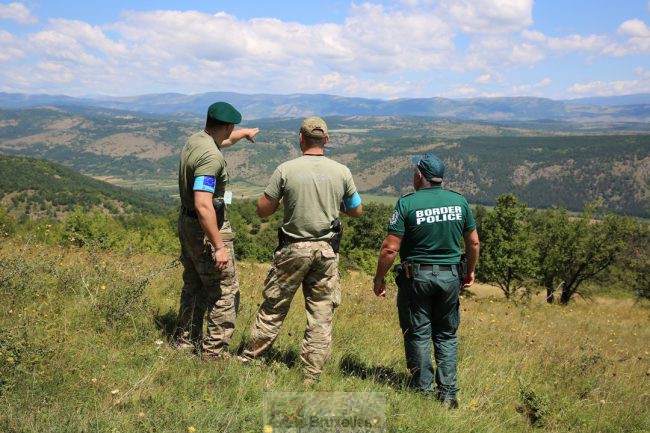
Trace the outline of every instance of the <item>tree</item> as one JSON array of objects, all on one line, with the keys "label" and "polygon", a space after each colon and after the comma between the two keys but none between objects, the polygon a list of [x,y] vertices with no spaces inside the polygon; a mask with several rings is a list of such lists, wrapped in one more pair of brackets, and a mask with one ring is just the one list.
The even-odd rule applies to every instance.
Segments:
[{"label": "tree", "polygon": [[536,248],[538,252],[538,272],[536,278],[537,283],[546,289],[547,293],[546,299],[548,303],[553,303],[555,291],[564,284],[561,275],[575,255],[572,249],[579,243],[575,237],[579,235],[580,231],[575,229],[567,211],[563,209],[555,209],[532,213],[530,220],[536,240]]},{"label": "tree", "polygon": [[512,194],[498,196],[496,207],[483,218],[481,241],[482,248],[478,274],[483,281],[497,284],[508,299],[519,290],[523,288],[525,281],[536,275],[537,252],[534,247],[534,240],[530,233],[531,228],[527,220],[528,212],[524,204],[518,202],[516,197]]},{"label": "tree", "polygon": [[579,292],[584,283],[594,279],[622,258],[622,253],[635,243],[639,230],[638,224],[631,218],[608,214],[600,220],[595,220],[597,203],[588,204],[579,218],[572,218],[563,210],[545,211],[533,219],[537,235],[537,248],[540,252],[538,262],[539,268],[537,281],[548,289],[550,293],[557,287],[561,287],[560,303],[566,305],[575,294]]}]

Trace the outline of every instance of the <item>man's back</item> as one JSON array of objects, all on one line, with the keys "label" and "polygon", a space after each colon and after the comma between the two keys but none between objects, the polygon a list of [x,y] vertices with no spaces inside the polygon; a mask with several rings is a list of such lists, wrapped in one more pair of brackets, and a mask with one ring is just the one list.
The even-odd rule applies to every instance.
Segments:
[{"label": "man's back", "polygon": [[357,192],[349,168],[322,155],[304,155],[300,157],[282,164],[275,171],[265,192],[270,197],[276,199],[283,198],[284,208],[284,222],[282,229],[286,234],[294,238],[307,239],[327,239],[334,235],[331,231],[332,223],[338,216],[341,203],[344,197],[350,196]]},{"label": "man's back", "polygon": [[437,187],[421,189],[415,193],[401,198],[397,205],[389,225],[389,232],[403,237],[400,253],[402,259],[411,259],[418,263],[431,264],[456,264],[460,261],[461,249],[461,242],[463,233],[475,229],[474,218],[467,202],[463,196],[457,193]]}]

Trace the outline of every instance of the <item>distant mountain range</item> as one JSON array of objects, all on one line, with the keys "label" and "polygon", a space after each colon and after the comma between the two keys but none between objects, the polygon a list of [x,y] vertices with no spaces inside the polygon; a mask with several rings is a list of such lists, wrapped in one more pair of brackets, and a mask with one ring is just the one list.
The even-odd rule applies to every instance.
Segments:
[{"label": "distant mountain range", "polygon": [[19,109],[45,106],[90,107],[129,111],[169,118],[194,119],[203,117],[207,107],[213,102],[223,100],[230,102],[241,110],[246,120],[268,118],[296,118],[310,115],[333,116],[419,116],[435,118],[498,122],[544,120],[599,123],[616,122],[628,122],[645,123],[650,122],[650,94],[642,94],[569,100],[556,100],[534,97],[506,97],[461,99],[433,98],[407,98],[388,100],[346,97],[322,94],[299,94],[287,95],[255,94],[251,95],[225,92],[215,92],[190,95],[171,93],[143,95],[128,97],[107,97],[99,96],[79,98],[59,95],[35,95],[11,93],[0,93],[0,109]]}]

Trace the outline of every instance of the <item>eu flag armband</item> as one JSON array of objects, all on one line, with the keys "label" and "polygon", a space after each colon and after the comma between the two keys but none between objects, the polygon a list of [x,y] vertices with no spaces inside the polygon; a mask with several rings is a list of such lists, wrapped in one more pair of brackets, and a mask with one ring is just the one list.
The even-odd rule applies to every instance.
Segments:
[{"label": "eu flag armband", "polygon": [[215,191],[216,180],[215,177],[209,176],[197,176],[194,180],[193,191],[204,191],[214,193]]},{"label": "eu flag armband", "polygon": [[358,193],[355,192],[352,196],[343,199],[343,203],[345,207],[346,210],[354,209],[360,205],[362,201],[361,198]]}]

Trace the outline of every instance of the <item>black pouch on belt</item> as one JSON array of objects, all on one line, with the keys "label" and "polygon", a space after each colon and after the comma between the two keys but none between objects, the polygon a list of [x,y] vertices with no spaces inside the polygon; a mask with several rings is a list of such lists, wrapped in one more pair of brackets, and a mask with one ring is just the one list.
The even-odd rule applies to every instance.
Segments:
[{"label": "black pouch on belt", "polygon": [[213,198],[213,206],[215,210],[216,213],[218,229],[220,230],[222,227],[224,223],[225,215],[225,210],[226,206],[224,200],[221,198]]}]

